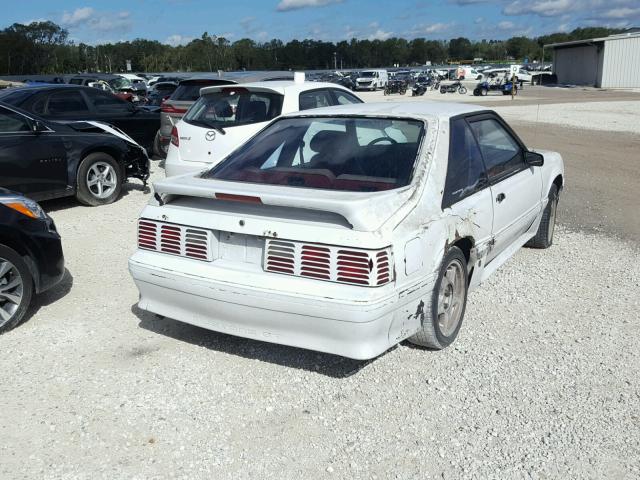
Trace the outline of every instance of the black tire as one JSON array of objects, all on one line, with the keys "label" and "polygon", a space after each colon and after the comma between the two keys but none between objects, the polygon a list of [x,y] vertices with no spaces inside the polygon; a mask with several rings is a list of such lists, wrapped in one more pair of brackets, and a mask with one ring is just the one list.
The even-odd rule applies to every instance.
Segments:
[{"label": "black tire", "polygon": [[[443,259],[437,279],[430,297],[421,303],[421,321],[422,325],[419,331],[409,338],[410,342],[420,346],[435,349],[442,349],[454,342],[458,334],[462,324],[466,307],[468,288],[468,277],[466,259],[460,248],[452,247]],[[445,335],[441,329],[438,314],[438,305],[440,289],[446,272],[455,261],[462,269],[463,278],[461,286],[463,286],[462,303],[459,307],[460,311],[460,316],[456,326],[448,335]]]},{"label": "black tire", "polygon": [[550,247],[553,243],[553,238],[555,230],[555,224],[558,200],[559,200],[559,194],[557,186],[554,184],[551,188],[548,198],[548,202],[544,212],[536,235],[529,240],[524,246],[531,248],[545,249]]},{"label": "black tire", "polygon": [[[85,157],[80,164],[77,174],[77,185],[76,198],[82,203],[89,206],[94,206],[110,204],[117,200],[120,195],[124,179],[124,174],[123,170],[116,160],[108,154],[101,152],[95,152]],[[115,178],[115,185],[107,197],[101,197],[95,192],[90,189],[87,177],[93,166],[100,168],[100,165],[108,165],[111,167]]]},{"label": "black tire", "polygon": [[[23,319],[30,305],[34,290],[33,283],[33,279],[28,267],[24,260],[17,252],[10,248],[0,244],[0,267],[7,261],[12,264],[20,277],[22,284],[22,297],[17,309],[11,314],[8,320],[4,319],[0,314],[0,334],[8,331],[17,326]],[[8,302],[3,296],[0,296],[0,308],[4,309]],[[7,284],[0,276],[0,282]]]},{"label": "black tire", "polygon": [[446,88],[443,86],[440,87],[440,92],[441,94],[445,94],[446,92]]},{"label": "black tire", "polygon": [[160,140],[160,132],[158,131],[154,139],[153,146],[153,154],[158,157],[162,159],[166,158],[166,153],[163,149]]},{"label": "black tire", "polygon": [[467,92],[467,91],[466,87],[465,87],[461,85],[458,89],[458,93],[461,94],[466,94]]}]

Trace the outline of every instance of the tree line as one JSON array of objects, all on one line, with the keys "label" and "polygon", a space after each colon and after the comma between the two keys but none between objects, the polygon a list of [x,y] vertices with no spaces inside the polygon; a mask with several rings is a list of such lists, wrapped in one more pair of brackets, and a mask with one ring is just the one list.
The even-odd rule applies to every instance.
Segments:
[{"label": "tree line", "polygon": [[[233,42],[206,32],[186,45],[172,46],[154,40],[138,39],[130,41],[97,45],[90,45],[69,40],[68,31],[50,20],[26,25],[16,23],[0,31],[0,74],[9,75],[91,72],[123,72],[127,61],[131,61],[133,71],[159,72],[166,71],[267,70],[297,70],[375,67],[424,65],[428,62],[434,64],[470,62],[477,58],[490,62],[514,61],[519,63],[527,59],[531,62],[541,60],[545,44],[598,37],[618,33],[623,30],[600,27],[579,28],[567,33],[555,33],[534,38],[519,36],[504,40],[485,39],[476,41],[461,37],[443,40],[391,38],[384,40],[351,39],[335,43],[308,39],[285,42],[275,39],[262,43],[246,38]],[[552,53],[546,50],[544,60],[549,62]]]}]

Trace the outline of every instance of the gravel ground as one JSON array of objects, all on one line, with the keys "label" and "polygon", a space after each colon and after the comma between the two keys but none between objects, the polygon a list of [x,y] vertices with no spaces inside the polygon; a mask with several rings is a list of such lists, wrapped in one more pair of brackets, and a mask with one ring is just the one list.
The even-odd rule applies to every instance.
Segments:
[{"label": "gravel ground", "polygon": [[39,305],[25,324],[0,337],[4,368],[0,370],[0,478],[8,479],[303,478],[497,479],[640,478],[640,348],[639,321],[640,265],[636,248],[606,236],[558,229],[556,245],[546,251],[523,249],[482,288],[470,296],[465,324],[455,345],[441,352],[427,351],[404,344],[367,363],[218,334],[143,313],[136,308],[137,293],[125,263],[135,244],[135,219],[147,196],[136,184],[117,204],[87,209],[66,200],[44,204],[55,219],[63,237],[69,273],[61,286],[39,298]]}]

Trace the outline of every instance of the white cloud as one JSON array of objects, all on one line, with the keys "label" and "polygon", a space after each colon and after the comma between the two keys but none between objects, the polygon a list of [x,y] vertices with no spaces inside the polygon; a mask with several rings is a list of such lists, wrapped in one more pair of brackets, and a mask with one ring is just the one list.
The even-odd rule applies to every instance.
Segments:
[{"label": "white cloud", "polygon": [[536,15],[542,17],[553,17],[569,15],[574,19],[581,17],[597,20],[602,18],[611,19],[626,19],[633,18],[640,19],[640,11],[637,0],[508,0],[502,9],[503,14],[511,16],[528,15]]},{"label": "white cloud", "polygon": [[73,27],[77,26],[85,22],[91,18],[95,13],[94,9],[90,7],[83,7],[77,9],[70,13],[64,12],[62,17],[61,22],[64,26]]},{"label": "white cloud", "polygon": [[614,8],[606,11],[599,15],[600,17],[610,19],[626,19],[630,17],[640,17],[640,8],[620,7],[622,8]]},{"label": "white cloud", "polygon": [[441,23],[425,24],[421,24],[414,26],[410,32],[414,36],[431,35],[450,31],[454,25],[452,21],[451,23]]},{"label": "white cloud", "polygon": [[99,12],[90,7],[84,7],[76,9],[72,12],[64,12],[61,19],[62,26],[69,28],[85,28],[101,32],[127,32],[131,30],[133,25],[130,12],[126,11],[114,12]]},{"label": "white cloud", "polygon": [[520,15],[533,14],[546,17],[558,16],[574,10],[575,6],[575,0],[515,0],[504,7],[502,12],[506,15]]},{"label": "white cloud", "polygon": [[167,37],[164,43],[173,46],[178,46],[185,45],[194,40],[194,37],[190,36],[184,36],[179,34],[175,34],[168,37]]},{"label": "white cloud", "polygon": [[516,26],[513,22],[509,21],[502,21],[498,23],[497,27],[501,30],[511,30],[515,28],[516,28]]},{"label": "white cloud", "polygon": [[368,36],[369,41],[370,40],[385,40],[389,38],[393,35],[393,32],[388,32],[381,29],[377,29],[374,33]]},{"label": "white cloud", "polygon": [[345,0],[281,0],[278,4],[276,10],[282,12],[301,9],[306,8],[310,8],[323,7],[332,4],[342,3]]}]

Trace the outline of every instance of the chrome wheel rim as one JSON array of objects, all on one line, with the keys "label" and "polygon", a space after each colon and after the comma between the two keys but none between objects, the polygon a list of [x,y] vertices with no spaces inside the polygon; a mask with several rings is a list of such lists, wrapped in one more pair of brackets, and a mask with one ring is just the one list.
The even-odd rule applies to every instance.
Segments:
[{"label": "chrome wheel rim", "polygon": [[448,265],[440,285],[438,300],[438,310],[437,321],[440,332],[446,337],[451,336],[456,330],[461,319],[464,303],[465,287],[464,268],[462,264],[459,260],[455,259]]},{"label": "chrome wheel rim", "polygon": [[87,173],[86,183],[89,190],[93,196],[99,199],[103,199],[107,198],[115,191],[117,183],[117,174],[112,166],[106,162],[95,162],[89,169]]},{"label": "chrome wheel rim", "polygon": [[547,240],[549,244],[552,242],[554,233],[556,216],[557,204],[557,198],[551,201],[550,210]]},{"label": "chrome wheel rim", "polygon": [[12,263],[0,257],[0,327],[6,325],[14,316],[22,301],[24,288],[22,278],[17,268]]}]

